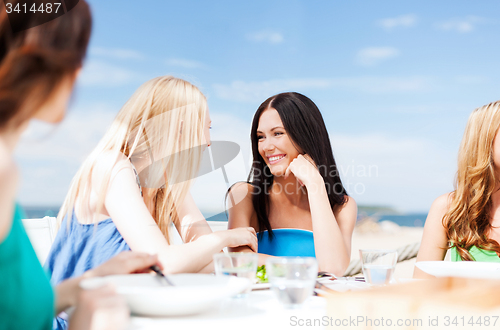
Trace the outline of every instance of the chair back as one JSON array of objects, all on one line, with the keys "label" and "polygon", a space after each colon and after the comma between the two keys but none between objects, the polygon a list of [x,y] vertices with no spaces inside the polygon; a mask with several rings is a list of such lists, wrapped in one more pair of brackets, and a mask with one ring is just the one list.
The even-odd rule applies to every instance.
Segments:
[{"label": "chair back", "polygon": [[40,262],[43,265],[50,251],[50,249],[55,238],[57,233],[57,221],[55,217],[50,217],[46,216],[41,219],[22,219],[23,224],[31,243]]}]

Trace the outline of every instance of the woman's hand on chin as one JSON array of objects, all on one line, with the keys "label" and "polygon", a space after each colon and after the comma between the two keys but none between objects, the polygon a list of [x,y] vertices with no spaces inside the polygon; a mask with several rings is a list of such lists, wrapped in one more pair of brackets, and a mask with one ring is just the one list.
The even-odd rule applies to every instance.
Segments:
[{"label": "woman's hand on chin", "polygon": [[294,174],[297,179],[301,185],[306,186],[306,188],[311,188],[312,185],[320,185],[322,188],[324,185],[324,181],[322,177],[319,172],[315,163],[309,155],[305,154],[303,155],[299,155],[291,162],[286,171],[284,175],[286,179],[290,174]]}]

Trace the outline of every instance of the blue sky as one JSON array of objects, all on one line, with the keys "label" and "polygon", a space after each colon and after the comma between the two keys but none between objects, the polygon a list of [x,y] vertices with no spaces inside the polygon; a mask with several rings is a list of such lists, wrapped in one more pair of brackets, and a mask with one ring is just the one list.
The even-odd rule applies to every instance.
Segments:
[{"label": "blue sky", "polygon": [[[86,64],[78,83],[70,111],[65,122],[54,128],[36,124],[29,128],[17,153],[23,177],[18,199],[25,205],[60,205],[65,195],[70,181],[82,161],[95,145],[121,107],[137,87],[147,80],[160,75],[171,74],[192,81],[207,95],[213,123],[212,140],[234,141],[241,146],[241,155],[228,166],[231,181],[243,180],[248,172],[249,152],[249,126],[255,110],[268,96],[285,91],[298,91],[313,99],[323,113],[343,180],[350,194],[362,205],[388,205],[405,212],[426,212],[436,197],[453,189],[457,150],[468,116],[473,109],[500,98],[499,70],[500,26],[496,14],[500,8],[497,1],[281,1],[236,2],[232,1],[95,1],[90,1],[93,12],[94,28]],[[200,207],[207,212],[222,211],[225,186],[221,173],[214,172],[198,179],[192,191]]]}]

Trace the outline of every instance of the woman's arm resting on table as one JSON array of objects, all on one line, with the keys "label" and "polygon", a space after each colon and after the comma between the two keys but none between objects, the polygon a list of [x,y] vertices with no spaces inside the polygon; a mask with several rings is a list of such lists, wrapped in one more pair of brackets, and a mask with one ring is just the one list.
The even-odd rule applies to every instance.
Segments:
[{"label": "woman's arm resting on table", "polygon": [[[255,213],[252,202],[252,194],[253,188],[250,184],[244,183],[236,183],[231,189],[228,194],[229,212],[228,229],[251,227],[257,230],[257,222]],[[241,246],[228,249],[231,252],[255,252],[247,246]],[[267,259],[272,256],[265,254],[259,254],[259,265],[265,265]]]},{"label": "woman's arm resting on table", "polygon": [[178,232],[182,239],[184,243],[186,243],[194,241],[202,236],[207,235],[212,233],[211,229],[207,222],[195,203],[194,199],[190,193],[188,193],[182,205],[178,209],[178,213],[179,219],[177,223],[174,223]]},{"label": "woman's arm resting on table", "polygon": [[[417,257],[417,262],[422,261],[433,261],[444,260],[448,246],[448,243],[445,230],[442,223],[443,218],[448,210],[451,194],[449,193],[439,197],[433,202],[426,220],[421,245]],[[417,267],[415,267],[413,276],[416,278],[432,278],[434,277],[422,271]]]},{"label": "woman's arm resting on table", "polygon": [[165,273],[198,272],[211,263],[213,254],[217,253],[227,246],[249,245],[256,250],[257,244],[255,230],[248,228],[241,228],[237,231],[227,232],[218,232],[201,236],[195,241],[180,245],[169,245],[149,212],[137,187],[135,176],[131,167],[127,164],[121,167],[119,171],[114,175],[109,185],[105,201],[105,207],[120,233],[133,251],[157,254],[164,267]]}]

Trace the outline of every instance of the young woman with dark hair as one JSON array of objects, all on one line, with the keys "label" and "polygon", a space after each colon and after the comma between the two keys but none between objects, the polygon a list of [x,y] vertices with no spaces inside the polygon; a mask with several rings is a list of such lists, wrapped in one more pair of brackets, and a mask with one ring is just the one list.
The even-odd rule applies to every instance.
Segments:
[{"label": "young woman with dark hair", "polygon": [[[158,262],[157,257],[142,253],[124,253],[84,274],[61,283],[53,290],[46,275],[39,262],[22,225],[22,211],[15,203],[19,175],[13,156],[19,137],[32,117],[52,123],[60,122],[64,116],[76,77],[82,65],[91,31],[91,17],[89,8],[85,0],[80,0],[77,6],[67,13],[44,24],[45,15],[25,13],[23,24],[36,27],[13,33],[3,2],[0,7],[0,329],[52,329],[54,311],[60,312],[71,306],[77,305],[69,329],[89,329],[95,325],[93,316],[99,311],[99,328],[118,329],[126,325],[129,313],[124,301],[109,287],[83,292],[79,289],[79,283],[85,277],[124,273],[148,268]],[[41,1],[35,1],[36,9],[45,4]],[[19,6],[21,2],[11,1],[13,7]]]},{"label": "young woman with dark hair", "polygon": [[[245,227],[250,226],[256,229],[259,239],[258,253],[263,254],[261,260],[270,255],[279,256],[312,256],[317,258],[320,270],[330,272],[340,276],[344,273],[350,261],[351,239],[357,215],[357,207],[354,199],[348,196],[342,184],[332,151],[328,134],[321,113],[312,100],[299,93],[282,93],[271,97],[261,104],[254,116],[251,131],[253,162],[247,184],[237,184],[229,191],[229,228]],[[234,248],[233,251],[249,251],[249,248]]]}]

